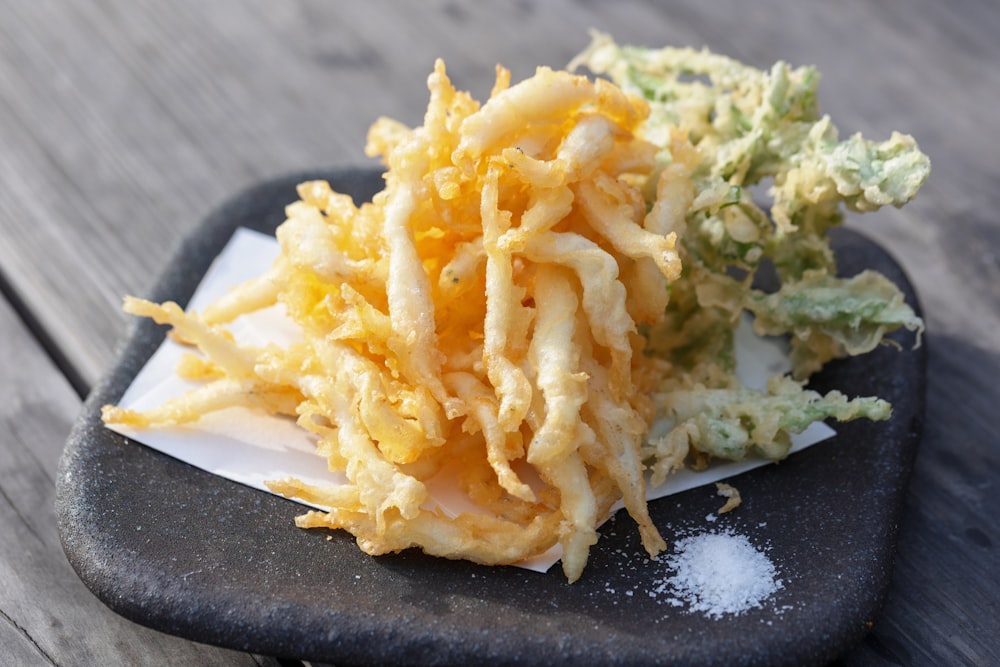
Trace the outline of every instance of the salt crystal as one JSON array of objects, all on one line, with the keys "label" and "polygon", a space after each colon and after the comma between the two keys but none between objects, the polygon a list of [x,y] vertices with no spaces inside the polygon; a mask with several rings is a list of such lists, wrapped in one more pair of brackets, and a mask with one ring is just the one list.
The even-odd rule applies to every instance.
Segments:
[{"label": "salt crystal", "polygon": [[758,550],[743,536],[729,532],[708,532],[683,538],[675,544],[675,553],[666,560],[674,574],[657,588],[657,592],[668,592],[677,598],[670,603],[687,603],[692,611],[698,611],[712,618],[718,618],[725,614],[737,614],[758,606],[782,586],[781,580],[776,578],[775,567],[764,553]]}]

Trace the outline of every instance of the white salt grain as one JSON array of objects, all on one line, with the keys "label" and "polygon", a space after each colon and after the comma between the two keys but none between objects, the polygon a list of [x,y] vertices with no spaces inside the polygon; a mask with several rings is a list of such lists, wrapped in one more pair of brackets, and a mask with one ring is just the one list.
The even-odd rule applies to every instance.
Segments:
[{"label": "white salt grain", "polygon": [[670,593],[678,604],[686,603],[692,611],[700,612],[711,618],[718,618],[725,614],[737,614],[758,606],[782,586],[781,580],[776,578],[775,567],[764,553],[758,550],[743,536],[727,532],[708,532],[683,538],[675,544],[675,553],[667,559],[667,563],[674,573],[658,587],[657,593]]}]

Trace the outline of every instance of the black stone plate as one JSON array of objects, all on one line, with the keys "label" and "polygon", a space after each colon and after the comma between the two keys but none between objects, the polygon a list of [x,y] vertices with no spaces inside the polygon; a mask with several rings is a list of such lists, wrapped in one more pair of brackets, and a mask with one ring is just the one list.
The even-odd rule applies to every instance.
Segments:
[{"label": "black stone plate", "polygon": [[[361,553],[347,533],[298,530],[292,523],[302,506],[206,473],[102,428],[98,406],[116,401],[163,338],[163,328],[139,320],[115,367],[94,389],[67,443],[58,479],[57,512],[65,554],[85,584],[112,609],[133,621],[193,640],[261,654],[350,665],[400,663],[409,664],[574,665],[597,664],[823,664],[860,640],[876,617],[889,582],[898,520],[922,426],[925,377],[923,348],[912,349],[912,335],[900,335],[901,350],[887,345],[861,358],[832,364],[812,383],[820,389],[838,388],[851,395],[879,395],[894,402],[894,417],[883,423],[858,422],[838,426],[838,436],[783,461],[737,478],[743,506],[709,524],[705,519],[722,504],[711,486],[652,502],[650,512],[667,539],[681,532],[725,527],[748,537],[778,568],[784,587],[760,609],[712,620],[649,595],[667,574],[666,564],[645,559],[630,518],[621,515],[606,524],[582,579],[568,586],[558,565],[546,574],[430,558],[414,551],[376,558]],[[186,303],[206,269],[238,225],[270,232],[283,220],[283,206],[295,199],[295,183],[319,176],[363,202],[382,186],[378,174],[364,170],[294,175],[253,187],[220,208],[181,246],[149,297]],[[903,287],[912,305],[916,299],[901,269],[881,248],[857,234],[840,229],[833,239],[844,273],[875,267]]]}]

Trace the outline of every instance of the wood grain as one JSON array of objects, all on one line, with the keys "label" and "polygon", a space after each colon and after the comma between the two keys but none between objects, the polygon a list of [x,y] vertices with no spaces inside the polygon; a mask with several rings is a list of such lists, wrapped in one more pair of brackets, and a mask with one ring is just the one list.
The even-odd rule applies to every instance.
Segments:
[{"label": "wood grain", "polygon": [[[933,162],[933,175],[918,199],[906,207],[848,220],[891,249],[916,284],[928,321],[929,373],[927,428],[902,525],[897,569],[886,607],[868,640],[841,660],[845,664],[999,664],[996,572],[1000,570],[1000,520],[990,508],[1000,479],[1000,428],[993,417],[1000,400],[1000,227],[996,212],[1000,164],[992,144],[1000,133],[1000,10],[992,0],[912,0],[908,3],[759,1],[684,2],[561,0],[490,3],[368,1],[360,3],[183,0],[170,3],[117,0],[83,3],[40,0],[4,3],[0,27],[0,282],[23,308],[27,334],[9,309],[3,310],[4,426],[1,527],[17,537],[18,548],[5,543],[0,581],[14,580],[21,566],[33,572],[2,608],[0,650],[28,657],[69,655],[52,636],[76,636],[73,651],[98,651],[121,632],[76,590],[69,611],[31,612],[29,598],[59,605],[74,582],[55,550],[51,513],[34,517],[35,507],[50,506],[51,486],[35,486],[51,468],[78,402],[69,386],[83,392],[107,367],[126,328],[117,306],[123,293],[143,293],[177,241],[222,200],[261,178],[307,168],[370,163],[362,154],[366,129],[381,114],[418,124],[426,99],[425,79],[436,57],[444,58],[454,82],[482,99],[492,83],[494,64],[503,63],[520,79],[539,65],[563,66],[586,42],[591,26],[633,43],[706,45],[763,67],[778,59],[818,66],[823,76],[819,99],[845,135],[858,131],[878,138],[897,128],[915,135]],[[33,338],[47,342],[59,369],[47,364]],[[168,650],[145,634],[140,643]]]},{"label": "wood grain", "polygon": [[0,452],[0,522],[4,535],[0,545],[0,662],[7,665],[277,665],[276,661],[189,642],[139,626],[114,614],[85,588],[67,562],[60,543],[53,510],[56,471],[61,449],[81,403],[64,378],[52,365],[6,302],[0,299],[0,366],[5,370],[0,386],[0,433],[4,434]]}]

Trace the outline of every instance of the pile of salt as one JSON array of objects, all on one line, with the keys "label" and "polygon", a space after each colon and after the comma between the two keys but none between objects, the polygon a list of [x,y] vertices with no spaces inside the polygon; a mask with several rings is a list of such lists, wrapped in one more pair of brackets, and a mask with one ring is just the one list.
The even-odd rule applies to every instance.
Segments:
[{"label": "pile of salt", "polygon": [[725,614],[737,614],[758,606],[782,586],[781,580],[776,578],[776,569],[766,555],[757,549],[743,536],[729,532],[708,532],[683,538],[675,544],[675,553],[666,560],[674,574],[660,584],[656,593],[668,593],[676,597],[671,602],[678,605],[686,603],[692,611],[700,612],[711,618],[718,618]]}]

